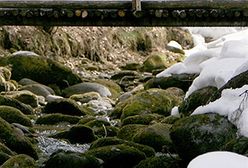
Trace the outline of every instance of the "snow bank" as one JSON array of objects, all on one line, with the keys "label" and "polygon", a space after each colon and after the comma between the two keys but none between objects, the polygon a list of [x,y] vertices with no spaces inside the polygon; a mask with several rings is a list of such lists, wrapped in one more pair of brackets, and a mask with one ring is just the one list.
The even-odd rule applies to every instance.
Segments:
[{"label": "snow bank", "polygon": [[210,112],[217,113],[223,116],[227,116],[229,120],[230,121],[237,126],[239,133],[240,134],[244,136],[248,137],[248,85],[244,85],[242,88],[232,89],[226,89],[222,91],[221,98],[218,99],[204,106],[200,106],[191,114],[193,115],[209,113]]},{"label": "snow bank", "polygon": [[220,151],[214,151],[216,152],[211,152],[200,155],[194,159],[190,162],[187,168],[247,168],[248,166],[248,157],[243,156],[232,152]]}]

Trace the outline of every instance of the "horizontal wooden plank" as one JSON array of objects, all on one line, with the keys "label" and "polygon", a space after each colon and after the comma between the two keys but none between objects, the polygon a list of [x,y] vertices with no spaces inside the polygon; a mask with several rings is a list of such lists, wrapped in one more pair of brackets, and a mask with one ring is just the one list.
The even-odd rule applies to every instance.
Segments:
[{"label": "horizontal wooden plank", "polygon": [[[80,8],[85,9],[132,9],[132,0],[0,0],[0,8],[72,8],[76,9]],[[224,9],[233,8],[239,8],[241,9],[248,8],[248,0],[141,0],[142,9],[152,9],[187,8],[220,8]]]}]

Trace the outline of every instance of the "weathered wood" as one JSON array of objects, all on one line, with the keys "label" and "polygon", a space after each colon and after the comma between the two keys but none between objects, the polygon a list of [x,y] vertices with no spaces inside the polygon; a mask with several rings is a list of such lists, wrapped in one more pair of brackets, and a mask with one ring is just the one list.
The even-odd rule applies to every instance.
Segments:
[{"label": "weathered wood", "polygon": [[[132,9],[132,0],[22,0],[0,0],[0,8],[71,8],[76,9],[80,8],[85,9]],[[248,8],[248,0],[141,0],[142,9],[158,9],[181,8],[206,8],[204,9],[217,8],[225,9],[232,8],[238,8],[242,9],[244,8]]]}]

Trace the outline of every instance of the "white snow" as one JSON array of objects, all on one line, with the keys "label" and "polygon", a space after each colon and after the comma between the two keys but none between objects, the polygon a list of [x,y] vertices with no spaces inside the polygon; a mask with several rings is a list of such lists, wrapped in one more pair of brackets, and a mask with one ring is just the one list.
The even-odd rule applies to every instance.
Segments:
[{"label": "white snow", "polygon": [[231,152],[223,151],[213,151],[215,152],[211,152],[200,155],[191,161],[187,167],[188,168],[248,168],[248,157]]}]

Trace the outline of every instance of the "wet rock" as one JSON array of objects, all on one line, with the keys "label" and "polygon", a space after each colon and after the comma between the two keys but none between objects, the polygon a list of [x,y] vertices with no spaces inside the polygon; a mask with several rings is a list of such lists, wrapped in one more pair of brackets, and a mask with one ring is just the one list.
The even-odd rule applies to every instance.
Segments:
[{"label": "wet rock", "polygon": [[15,99],[7,97],[0,95],[0,105],[4,105],[13,107],[18,109],[24,113],[25,114],[31,114],[33,113],[33,109],[29,106],[26,105]]},{"label": "wet rock", "polygon": [[66,88],[66,89],[63,90],[63,94],[65,97],[69,97],[75,94],[81,94],[89,92],[96,92],[100,94],[100,95],[104,97],[111,96],[111,93],[108,88],[103,85],[97,83],[83,82],[85,83],[80,83]]},{"label": "wet rock", "polygon": [[13,107],[9,106],[0,106],[0,117],[7,121],[7,122],[12,123],[17,123],[21,124],[25,126],[32,126],[32,124],[29,118],[26,116],[19,110]]},{"label": "wet rock", "polygon": [[94,156],[103,160],[103,167],[106,168],[131,168],[138,164],[141,160],[145,159],[145,154],[136,148],[122,144],[120,145],[114,145],[101,147],[93,149],[90,150],[85,153],[88,154],[89,154]]},{"label": "wet rock", "polygon": [[54,124],[64,123],[75,124],[79,122],[80,118],[80,117],[68,115],[58,114],[47,114],[45,115],[44,115],[40,117],[36,120],[36,124],[55,125]]},{"label": "wet rock", "polygon": [[182,100],[182,99],[175,96],[165,90],[161,89],[151,89],[144,91],[132,96],[126,100],[117,104],[110,116],[114,118],[121,118],[122,120],[126,118],[127,117],[136,115],[149,114],[155,113],[166,116],[170,115],[171,110],[173,107],[179,105]]},{"label": "wet rock", "polygon": [[50,113],[48,114],[55,113],[59,113],[69,115],[74,115],[79,116],[86,115],[86,114],[76,102],[72,100],[68,99],[59,99],[48,103],[47,104],[44,108],[43,111],[45,113]]},{"label": "wet rock", "polygon": [[61,96],[53,95],[48,95],[47,97],[46,95],[46,100],[49,104],[50,103],[54,101],[56,101],[60,99],[65,99]]},{"label": "wet rock", "polygon": [[151,157],[141,161],[135,168],[178,168],[180,167],[179,158],[172,158],[171,156],[165,155],[160,155],[162,156],[157,156]]},{"label": "wet rock", "polygon": [[32,106],[33,108],[38,107],[39,103],[39,99],[36,95],[31,92],[27,90],[22,90],[24,91],[18,91],[8,92],[8,95],[7,96],[15,99],[25,104]]},{"label": "wet rock", "polygon": [[69,129],[68,131],[64,131],[56,134],[52,136],[53,138],[66,139],[70,141],[72,143],[79,143],[83,144],[85,143],[89,143],[95,140],[96,138],[96,137],[93,130],[90,128],[83,125],[77,125],[79,126],[74,126]]},{"label": "wet rock", "polygon": [[195,115],[188,117],[183,118],[174,123],[171,130],[171,138],[173,142],[175,148],[179,155],[185,163],[185,165],[194,158],[199,155],[208,152],[213,151],[220,150],[230,141],[236,138],[236,132],[237,130],[234,125],[230,123],[227,119],[219,115],[215,114],[205,114],[201,115]]},{"label": "wet rock", "polygon": [[115,80],[122,80],[123,78],[128,76],[129,77],[139,78],[140,76],[140,74],[138,72],[134,71],[125,70],[123,71],[118,72],[110,77],[112,78],[110,79]]},{"label": "wet rock", "polygon": [[20,155],[13,156],[4,163],[1,167],[2,168],[38,168],[38,165],[36,163],[34,159],[29,156],[24,154],[20,154]]},{"label": "wet rock", "polygon": [[125,118],[122,122],[122,127],[123,125],[132,124],[136,124],[149,125],[151,122],[156,121],[160,121],[164,118],[165,118],[164,116],[157,114],[144,114],[140,115],[136,115]]},{"label": "wet rock", "polygon": [[191,114],[196,108],[202,105],[204,105],[208,104],[211,100],[211,96],[216,93],[218,89],[214,87],[208,87],[201,89],[194,92],[185,100],[182,103],[179,107],[179,112],[186,116]]},{"label": "wet rock", "polygon": [[36,56],[23,54],[17,54],[19,55],[14,55],[7,57],[2,57],[0,60],[0,65],[3,66],[11,66],[12,68],[12,78],[17,81],[21,80],[23,78],[28,78],[38,82],[46,85],[49,84],[55,84],[61,88],[65,88],[65,81],[71,85],[78,83],[82,81],[79,76],[75,74],[68,68],[61,64],[50,59],[46,59],[45,57]]},{"label": "wet rock", "polygon": [[130,63],[127,63],[123,66],[120,67],[121,69],[126,70],[136,71],[140,69],[142,66],[140,63],[132,62],[128,62]]},{"label": "wet rock", "polygon": [[37,153],[33,146],[30,142],[24,135],[19,133],[16,129],[12,128],[12,126],[7,122],[1,118],[0,119],[0,139],[2,143],[3,141],[5,145],[13,151],[14,151],[20,154],[26,154],[36,159],[38,158]]},{"label": "wet rock", "polygon": [[101,166],[101,161],[98,159],[90,155],[77,153],[70,152],[66,152],[60,151],[61,152],[57,152],[50,156],[49,160],[46,161],[44,168],[57,168],[55,167],[64,168],[100,168]]},{"label": "wet rock", "polygon": [[170,136],[170,131],[171,125],[159,123],[155,123],[157,124],[150,125],[147,127],[138,131],[137,134],[133,135],[133,141],[137,143],[138,143],[152,147],[157,151],[162,151],[163,148],[165,148],[169,151],[173,151],[172,148],[172,142]]},{"label": "wet rock", "polygon": [[145,89],[154,88],[159,88],[166,89],[170,87],[176,87],[182,89],[185,93],[191,85],[193,81],[198,75],[194,74],[174,74],[174,75],[167,77],[154,78],[149,80],[149,81],[144,84]]},{"label": "wet rock", "polygon": [[146,157],[150,157],[155,155],[155,150],[152,148],[148,146],[136,143],[129,141],[128,141],[114,137],[103,137],[105,138],[101,138],[93,142],[92,143],[90,147],[90,149],[93,149],[105,146],[117,145],[122,144],[136,148],[141,151],[145,153]]}]

